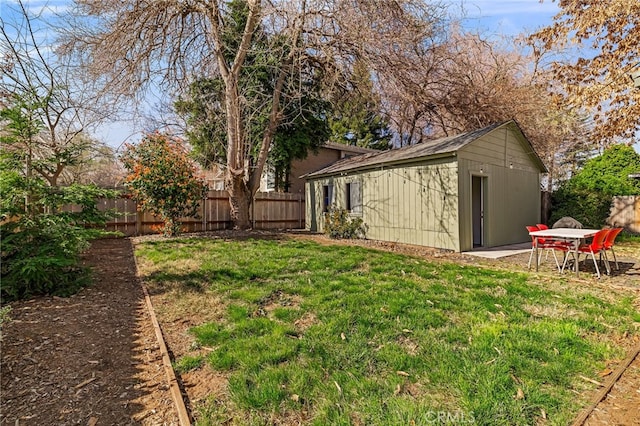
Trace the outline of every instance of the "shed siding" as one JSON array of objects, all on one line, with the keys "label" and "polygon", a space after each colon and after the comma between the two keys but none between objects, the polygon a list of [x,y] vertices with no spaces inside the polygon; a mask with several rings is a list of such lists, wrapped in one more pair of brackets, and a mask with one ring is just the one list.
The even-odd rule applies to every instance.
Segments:
[{"label": "shed siding", "polygon": [[489,165],[509,167],[520,170],[527,170],[536,173],[540,173],[539,169],[532,160],[532,153],[527,151],[528,148],[526,144],[519,140],[516,134],[507,128],[501,128],[482,137],[468,145],[459,151],[458,155],[463,158],[471,159]]},{"label": "shed siding", "polygon": [[[471,211],[471,181],[473,175],[486,177],[486,188],[484,212],[484,247],[491,247],[527,241],[529,237],[524,226],[540,222],[540,176],[539,171],[525,147],[515,135],[505,129],[501,129],[477,140],[458,151],[460,192],[461,196],[460,201],[460,245],[462,251],[472,250],[473,246],[473,233]],[[503,155],[497,156],[497,147],[501,140]],[[488,152],[493,152],[494,160],[488,161]]]},{"label": "shed siding", "polygon": [[[362,219],[367,226],[367,238],[378,240],[398,242],[435,247],[459,251],[458,204],[457,192],[458,188],[457,165],[454,158],[413,165],[369,171],[354,175],[334,177],[335,205],[340,208],[344,208],[346,204],[345,190],[347,182],[356,178],[361,179],[363,203]],[[309,180],[307,190],[307,227],[313,231],[311,215],[315,204],[316,211],[321,211],[318,194],[322,194],[322,186],[327,184],[330,178]],[[323,231],[324,225],[322,220],[317,220],[318,231]],[[315,190],[315,201],[310,197]]]},{"label": "shed siding", "polygon": [[538,223],[540,219],[540,171],[544,168],[519,130],[506,126],[494,130],[458,148],[451,157],[423,158],[396,165],[381,165],[375,170],[357,171],[347,168],[329,171],[333,176],[321,175],[308,179],[306,189],[307,229],[323,232],[322,185],[333,184],[335,206],[344,208],[346,204],[346,183],[360,178],[362,198],[362,219],[368,228],[367,237],[371,239],[421,245],[458,251],[473,250],[472,183],[473,176],[483,176],[483,193],[484,222],[483,245],[489,247],[528,241],[525,225]]}]

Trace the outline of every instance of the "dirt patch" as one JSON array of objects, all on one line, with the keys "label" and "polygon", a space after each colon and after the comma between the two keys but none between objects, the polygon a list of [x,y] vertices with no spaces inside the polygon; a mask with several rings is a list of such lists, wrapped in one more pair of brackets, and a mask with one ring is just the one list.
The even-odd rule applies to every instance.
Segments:
[{"label": "dirt patch", "polygon": [[86,264],[93,266],[95,284],[68,298],[42,297],[24,302],[11,303],[11,321],[3,326],[1,360],[1,388],[0,425],[75,425],[79,424],[118,425],[140,424],[151,425],[177,425],[178,421],[163,368],[159,349],[145,304],[141,288],[137,280],[131,245],[129,239],[106,239],[95,241],[85,257]]},{"label": "dirt patch", "polygon": [[[640,357],[636,357],[634,361],[626,370],[602,402],[598,404],[584,424],[586,426],[596,426],[615,425],[636,426],[640,426]],[[614,370],[616,366],[612,366]]]}]

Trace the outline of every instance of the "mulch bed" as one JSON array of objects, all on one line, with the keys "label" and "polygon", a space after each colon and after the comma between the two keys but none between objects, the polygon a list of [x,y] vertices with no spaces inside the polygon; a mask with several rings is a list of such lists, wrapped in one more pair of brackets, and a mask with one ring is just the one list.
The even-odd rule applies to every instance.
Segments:
[{"label": "mulch bed", "polygon": [[127,425],[131,424],[174,425],[178,423],[162,363],[158,345],[145,304],[141,287],[137,280],[131,242],[127,239],[105,239],[95,241],[85,257],[86,263],[94,268],[94,285],[68,298],[42,297],[23,302],[12,303],[11,319],[2,329],[1,364],[0,425]]}]

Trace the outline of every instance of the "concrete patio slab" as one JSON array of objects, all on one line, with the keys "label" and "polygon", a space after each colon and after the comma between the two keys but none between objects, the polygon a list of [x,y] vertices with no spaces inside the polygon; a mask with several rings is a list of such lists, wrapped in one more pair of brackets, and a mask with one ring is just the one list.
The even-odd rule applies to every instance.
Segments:
[{"label": "concrete patio slab", "polygon": [[489,248],[478,248],[468,252],[464,252],[464,254],[486,258],[492,259],[496,259],[528,252],[531,250],[531,241],[527,242],[508,245]]}]

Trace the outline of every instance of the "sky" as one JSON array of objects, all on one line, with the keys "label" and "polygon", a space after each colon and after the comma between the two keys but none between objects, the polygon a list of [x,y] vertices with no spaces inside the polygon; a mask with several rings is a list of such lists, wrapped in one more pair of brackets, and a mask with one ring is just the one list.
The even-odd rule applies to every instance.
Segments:
[{"label": "sky", "polygon": [[524,32],[530,33],[544,26],[551,24],[553,16],[557,14],[559,10],[557,3],[550,0],[541,1],[537,0],[494,0],[470,0],[465,2],[464,8],[466,18],[464,24],[466,28],[476,28],[484,31],[489,34],[502,35],[516,35]]}]

